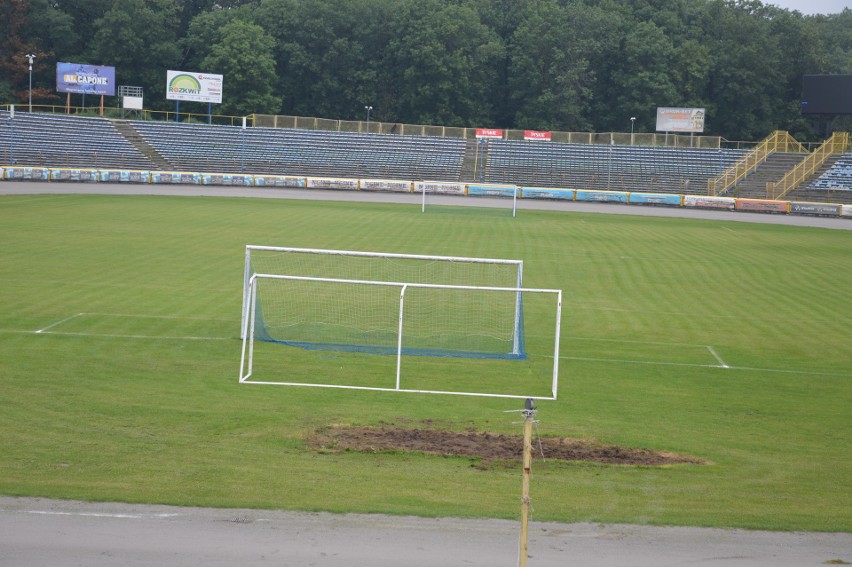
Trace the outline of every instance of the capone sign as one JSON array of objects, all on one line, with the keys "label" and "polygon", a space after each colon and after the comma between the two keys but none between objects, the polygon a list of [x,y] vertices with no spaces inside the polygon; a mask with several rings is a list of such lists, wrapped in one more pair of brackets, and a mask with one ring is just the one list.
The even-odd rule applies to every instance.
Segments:
[{"label": "capone sign", "polygon": [[76,63],[58,62],[56,74],[58,92],[89,94],[111,96],[115,96],[115,67],[90,65]]}]

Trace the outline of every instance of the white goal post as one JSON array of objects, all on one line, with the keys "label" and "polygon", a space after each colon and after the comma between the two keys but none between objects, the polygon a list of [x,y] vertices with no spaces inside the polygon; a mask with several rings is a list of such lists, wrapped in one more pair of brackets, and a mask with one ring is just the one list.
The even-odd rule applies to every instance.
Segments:
[{"label": "white goal post", "polygon": [[[239,383],[354,389],[513,398],[557,399],[560,325],[562,290],[384,281],[254,273],[247,281],[248,304],[242,331],[243,337]],[[524,349],[524,323],[518,306],[534,296],[544,301],[533,301],[535,368],[540,376],[536,390],[513,393],[489,391],[490,376],[477,377],[473,383],[487,385],[478,391],[404,387],[403,360],[414,356],[486,359],[511,359],[529,363],[521,377],[528,380],[532,366]],[[324,381],[322,374],[315,382],[267,379],[255,380],[255,340],[287,345],[308,351],[330,351],[392,355],[395,362],[395,377],[376,377],[379,385]],[[286,361],[266,367],[276,378],[289,370]],[[414,363],[407,372],[416,376],[419,365]],[[534,388],[528,383],[519,383],[517,389]],[[440,377],[446,383],[454,381],[451,377]],[[474,370],[501,368],[477,366]],[[546,385],[549,392],[543,393],[541,385]]]}]

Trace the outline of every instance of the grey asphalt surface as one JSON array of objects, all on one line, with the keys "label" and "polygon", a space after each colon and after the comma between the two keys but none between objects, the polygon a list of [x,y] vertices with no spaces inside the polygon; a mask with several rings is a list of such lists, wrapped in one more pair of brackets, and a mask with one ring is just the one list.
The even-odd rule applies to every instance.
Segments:
[{"label": "grey asphalt surface", "polygon": [[[292,189],[232,187],[193,185],[154,185],[132,184],[13,181],[0,181],[0,195],[19,194],[69,194],[73,193],[197,196],[235,197],[375,202],[409,204],[419,210],[421,205],[420,194],[313,189]],[[580,202],[521,199],[517,201],[518,215],[525,210],[541,210],[667,217],[696,218],[728,221],[852,230],[852,218],[831,218],[812,216],[785,215],[655,206],[625,205],[613,203]],[[467,197],[448,195],[427,195],[427,206],[442,205],[503,208],[511,212],[511,200],[505,198],[487,197]]]},{"label": "grey asphalt surface", "polygon": [[[365,515],[137,505],[0,497],[0,566],[57,566],[238,566],[395,567],[468,566],[485,567],[518,565],[519,522],[498,520],[434,519]],[[852,534],[796,533],[622,525],[530,523],[529,567],[560,566],[607,567],[613,566],[658,567],[699,565],[796,567],[821,566],[842,561],[852,562]]]},{"label": "grey asphalt surface", "polygon": [[[437,519],[367,515],[200,508],[67,501],[0,496],[0,566],[184,566],[267,565],[328,567],[469,566],[510,566],[518,564],[519,522],[497,520]],[[643,567],[714,565],[729,567],[801,567],[852,563],[852,534],[752,531],[678,527],[546,523],[533,520],[530,525],[528,566]],[[393,202],[420,206],[420,195],[317,190],[28,182],[0,182],[0,194],[52,195],[67,193],[187,195]],[[852,220],[814,217],[605,204],[544,201],[518,201],[518,215],[525,209],[696,218],[852,230]],[[506,198],[428,196],[427,207],[434,204],[508,208]]]}]

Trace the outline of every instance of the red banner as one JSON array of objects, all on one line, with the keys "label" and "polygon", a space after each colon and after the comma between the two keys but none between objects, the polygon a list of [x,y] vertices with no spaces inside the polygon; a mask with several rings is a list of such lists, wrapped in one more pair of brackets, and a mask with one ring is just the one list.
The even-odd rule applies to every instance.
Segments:
[{"label": "red banner", "polygon": [[476,138],[480,138],[503,139],[503,129],[492,129],[478,128],[476,131]]},{"label": "red banner", "polygon": [[551,141],[551,132],[547,131],[540,131],[524,130],[524,140],[536,140]]}]

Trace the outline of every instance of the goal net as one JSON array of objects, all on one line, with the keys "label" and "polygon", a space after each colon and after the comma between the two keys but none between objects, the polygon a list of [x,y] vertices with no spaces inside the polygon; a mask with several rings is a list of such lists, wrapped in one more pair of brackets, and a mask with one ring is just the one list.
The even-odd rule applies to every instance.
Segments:
[{"label": "goal net", "polygon": [[[523,262],[518,260],[419,255],[248,245],[245,252],[244,286],[241,328],[245,329],[249,300],[249,280],[254,273],[322,278],[384,282],[407,282],[427,284],[489,287],[522,288]],[[519,293],[509,297],[509,303],[515,310],[513,321],[514,354],[521,354],[523,347],[520,335],[523,305]]]},{"label": "goal net", "polygon": [[[248,297],[240,375],[240,382],[422,392],[519,397],[555,398],[558,370],[558,352],[561,291],[510,287],[470,286],[265,274],[253,274],[247,284]],[[261,349],[267,378],[254,379],[257,345],[266,342],[298,347],[286,360],[271,349]],[[517,316],[521,305],[531,304],[533,321],[529,324]],[[462,359],[489,361],[474,366],[435,360]],[[406,364],[406,372],[402,372],[403,362],[414,357],[434,357],[433,361]],[[380,358],[394,363],[366,362],[364,356],[373,354],[394,355]],[[524,350],[526,327],[532,328],[531,356]],[[495,366],[493,361],[516,359],[511,368]],[[297,354],[335,350],[335,355]],[[500,374],[499,380],[492,377],[495,371]]]}]

